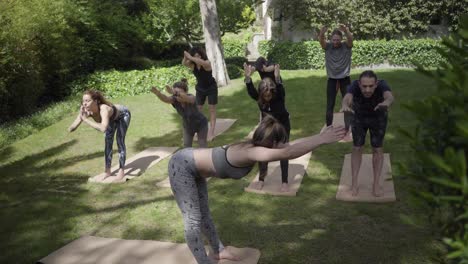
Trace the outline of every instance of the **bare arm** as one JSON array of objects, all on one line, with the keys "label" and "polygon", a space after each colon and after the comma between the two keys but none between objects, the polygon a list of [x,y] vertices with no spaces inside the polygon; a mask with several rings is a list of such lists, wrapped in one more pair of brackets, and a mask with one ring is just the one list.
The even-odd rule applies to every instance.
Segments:
[{"label": "bare arm", "polygon": [[329,126],[320,134],[295,140],[283,145],[282,148],[275,149],[262,147],[255,147],[249,148],[246,152],[246,158],[252,161],[257,161],[264,162],[288,159],[294,159],[299,157],[313,150],[321,145],[335,142],[343,138],[346,132],[344,127],[335,127]]},{"label": "bare arm", "polygon": [[325,26],[321,28],[319,35],[319,41],[322,48],[325,49],[326,47],[326,42],[325,33],[327,30],[327,26],[326,28]]},{"label": "bare arm", "polygon": [[205,60],[191,56],[188,52],[185,51],[184,53],[184,57],[190,61],[198,65],[200,65],[207,71],[208,71],[212,70],[210,61],[209,60]]},{"label": "bare arm", "polygon": [[265,66],[264,64],[263,69],[263,71],[266,72],[271,72],[275,71],[275,65],[277,64],[273,64],[269,66]]},{"label": "bare arm", "polygon": [[343,99],[342,102],[341,112],[354,112],[352,108],[353,94],[349,93],[347,93]]},{"label": "bare arm", "polygon": [[257,100],[259,95],[253,84],[253,83],[251,79],[251,75],[254,69],[255,68],[251,66],[246,63],[244,63],[244,74],[245,78],[244,81],[246,85],[248,94],[252,99]]},{"label": "bare arm", "polygon": [[101,107],[100,114],[101,118],[101,122],[99,123],[92,121],[89,118],[88,120],[88,115],[84,114],[81,115],[81,117],[82,121],[97,130],[104,133],[107,129],[109,124],[110,115],[109,117],[110,107],[106,106],[108,107]]},{"label": "bare arm", "polygon": [[183,65],[191,69],[192,71],[194,67],[194,62],[193,64],[190,60],[189,61],[186,57],[184,52],[184,56],[182,60],[182,65]]},{"label": "bare arm", "polygon": [[347,45],[350,49],[351,48],[353,47],[353,36],[351,32],[350,33],[349,28],[342,24],[341,26],[340,24],[340,30],[344,32],[346,36],[346,39]]},{"label": "bare arm", "polygon": [[172,97],[169,97],[161,93],[156,87],[152,87],[151,91],[163,102],[170,104],[172,104],[174,102]]},{"label": "bare arm", "polygon": [[81,113],[83,110],[83,106],[81,106],[80,109],[80,111],[78,115],[72,124],[69,126],[68,131],[71,132],[75,131],[81,123],[82,121],[81,117]]},{"label": "bare arm", "polygon": [[383,110],[387,110],[389,106],[390,107],[394,100],[393,94],[389,91],[385,91],[383,95],[384,99],[384,101],[383,102],[378,104],[374,109],[375,110],[381,109]]}]

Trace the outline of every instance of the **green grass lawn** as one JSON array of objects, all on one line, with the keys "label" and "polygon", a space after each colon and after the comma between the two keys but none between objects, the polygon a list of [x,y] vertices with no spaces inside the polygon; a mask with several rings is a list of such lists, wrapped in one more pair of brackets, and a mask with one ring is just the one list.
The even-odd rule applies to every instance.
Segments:
[{"label": "green grass lawn", "polygon": [[[435,87],[430,80],[412,70],[379,70],[379,78],[388,80],[396,99],[391,109],[384,150],[391,153],[397,202],[385,204],[346,203],[334,200],[344,155],[351,151],[351,143],[340,143],[324,146],[314,152],[297,197],[276,197],[245,193],[243,189],[257,173],[257,168],[241,180],[213,180],[209,182],[210,206],[220,237],[225,244],[240,247],[254,247],[261,250],[261,263],[439,263],[444,248],[436,241],[428,222],[428,211],[410,192],[418,186],[411,180],[398,173],[397,164],[411,159],[412,153],[407,141],[396,131],[400,127],[409,128],[416,122],[401,104],[425,95]],[[119,185],[88,184],[86,179],[103,171],[104,136],[85,124],[70,135],[66,129],[75,117],[75,113],[28,137],[0,150],[0,223],[1,247],[0,263],[32,263],[80,236],[89,235],[118,238],[184,242],[182,218],[170,190],[156,187],[156,182],[166,178],[168,158],[148,170],[141,177]],[[161,103],[152,93],[138,96],[114,99],[112,102],[127,105],[133,114],[126,141],[129,157],[151,146],[182,146],[181,121],[172,106]],[[326,82],[324,71],[282,71],[287,95],[287,106],[291,115],[292,139],[318,133],[325,120]],[[234,142],[244,137],[256,124],[259,116],[257,106],[246,93],[242,80],[237,79],[228,87],[220,90],[218,117],[238,119],[233,127],[209,144],[215,146]],[[353,70],[352,79],[356,79],[359,72]],[[118,162],[115,152],[113,165]]]}]

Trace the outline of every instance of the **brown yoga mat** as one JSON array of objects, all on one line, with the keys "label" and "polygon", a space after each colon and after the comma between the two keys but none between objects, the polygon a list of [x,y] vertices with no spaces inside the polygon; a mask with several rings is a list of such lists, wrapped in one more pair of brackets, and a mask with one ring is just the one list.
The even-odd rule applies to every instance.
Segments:
[{"label": "brown yoga mat", "polygon": [[[128,240],[90,236],[84,236],[75,240],[40,260],[35,264],[131,264],[153,264],[157,263],[166,264],[196,264],[196,261],[190,251],[186,244],[178,244],[169,242],[165,242],[146,240]],[[260,251],[252,248],[243,248],[227,247],[232,253],[241,258],[241,261],[231,261],[223,260],[218,263],[222,264],[253,264],[257,263],[260,257]]]},{"label": "brown yoga mat", "polygon": [[[344,115],[343,111],[338,113],[334,113],[333,115],[333,119],[332,126],[345,126]],[[351,132],[349,132],[343,139],[338,142],[351,142],[353,141]],[[326,124],[322,127],[321,132],[326,128]]]},{"label": "brown yoga mat", "polygon": [[359,191],[358,196],[352,196],[350,188],[352,179],[351,164],[351,154],[346,154],[344,159],[342,171],[337,193],[335,198],[338,200],[358,202],[392,202],[397,200],[395,195],[391,169],[390,157],[389,153],[385,153],[382,169],[380,182],[384,189],[384,193],[381,197],[376,197],[372,194],[373,180],[373,175],[372,154],[363,154],[358,177]]},{"label": "brown yoga mat", "polygon": [[[218,119],[217,117],[215,127],[215,132],[214,137],[210,140],[208,141],[212,141],[214,138],[215,137],[223,133],[229,129],[236,121],[236,119]],[[194,136],[194,140],[198,140],[197,138],[197,134]],[[209,120],[208,123],[208,132],[210,128]]]},{"label": "brown yoga mat", "polygon": [[271,162],[268,165],[268,174],[265,178],[263,189],[259,190],[255,189],[254,186],[258,181],[259,177],[258,173],[248,187],[244,188],[245,191],[254,193],[275,195],[282,196],[296,196],[309,162],[312,153],[308,153],[300,157],[289,161],[288,176],[289,192],[281,192],[280,189],[282,184],[281,177],[281,170],[279,161]]},{"label": "brown yoga mat", "polygon": [[[150,147],[139,153],[134,156],[126,161],[125,170],[125,179],[129,180],[142,174],[148,169],[163,159],[167,157],[177,150],[177,147]],[[102,181],[98,181],[95,179],[103,174],[98,175],[88,179],[89,182],[94,182],[107,183],[107,178]],[[118,172],[119,166],[115,165],[111,170],[114,176]]]}]

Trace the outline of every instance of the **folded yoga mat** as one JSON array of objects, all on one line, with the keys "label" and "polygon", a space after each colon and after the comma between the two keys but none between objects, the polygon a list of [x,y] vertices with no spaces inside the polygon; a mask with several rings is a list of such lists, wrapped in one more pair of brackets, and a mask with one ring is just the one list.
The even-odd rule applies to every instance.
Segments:
[{"label": "folded yoga mat", "polygon": [[[209,141],[213,140],[214,138],[215,137],[223,133],[229,129],[236,121],[236,119],[218,119],[217,117],[215,127],[215,132],[214,137],[210,140]],[[194,137],[194,140],[198,140],[197,137],[197,133]],[[208,123],[208,132],[210,128],[210,123],[209,125]],[[207,122],[209,123],[209,121]]]},{"label": "folded yoga mat", "polygon": [[245,191],[254,193],[263,194],[267,194],[283,196],[296,196],[309,162],[312,153],[308,153],[300,157],[289,161],[288,176],[289,192],[281,192],[280,189],[282,184],[281,177],[281,170],[279,161],[271,162],[268,165],[268,174],[265,178],[263,189],[259,190],[255,189],[254,186],[259,179],[259,175],[258,173],[248,187],[244,188]]},{"label": "folded yoga mat", "polygon": [[385,193],[380,197],[376,197],[372,194],[373,180],[373,175],[372,154],[363,154],[358,177],[359,191],[358,196],[352,196],[350,188],[352,179],[351,162],[351,154],[346,154],[344,159],[342,171],[337,193],[335,198],[338,200],[358,202],[392,202],[396,200],[391,172],[390,154],[385,153],[382,169],[380,182]]},{"label": "folded yoga mat", "polygon": [[[186,244],[178,244],[169,242],[165,242],[146,240],[127,240],[111,238],[106,238],[90,236],[84,236],[75,240],[40,260],[35,264],[135,264],[153,264],[157,263],[166,264],[196,264],[196,261],[190,251]],[[243,248],[227,247],[232,253],[241,258],[241,260],[236,262],[232,261],[223,260],[218,263],[222,264],[253,264],[257,263],[260,257],[260,251],[252,248]]]},{"label": "folded yoga mat", "polygon": [[[125,170],[125,179],[129,180],[142,174],[148,169],[163,159],[167,157],[177,150],[177,147],[150,147],[139,153],[134,156],[126,161]],[[88,179],[89,182],[106,182],[106,178],[104,181],[98,181],[94,178],[101,176],[102,174],[97,175]],[[120,166],[116,165],[111,170],[113,174],[116,174]]]},{"label": "folded yoga mat", "polygon": [[[333,115],[333,119],[332,126],[345,126],[344,115],[343,111],[338,113],[334,113]],[[338,142],[353,142],[351,130],[343,139]],[[326,128],[326,124],[322,127],[321,131],[322,131]]]}]

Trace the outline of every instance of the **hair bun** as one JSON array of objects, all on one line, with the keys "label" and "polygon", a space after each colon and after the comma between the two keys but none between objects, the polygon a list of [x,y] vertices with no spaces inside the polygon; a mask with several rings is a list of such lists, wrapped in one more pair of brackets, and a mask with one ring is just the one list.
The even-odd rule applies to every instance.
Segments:
[{"label": "hair bun", "polygon": [[182,78],[181,81],[181,82],[186,83],[188,83],[188,80],[186,78]]}]

